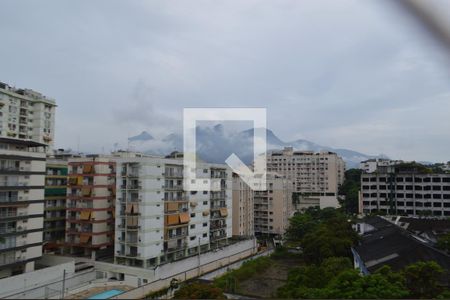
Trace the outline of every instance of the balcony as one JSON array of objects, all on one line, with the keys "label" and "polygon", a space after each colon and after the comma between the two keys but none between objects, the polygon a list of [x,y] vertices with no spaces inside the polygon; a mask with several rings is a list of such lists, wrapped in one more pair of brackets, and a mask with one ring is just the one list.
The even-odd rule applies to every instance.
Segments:
[{"label": "balcony", "polygon": [[183,185],[166,185],[168,186],[164,186],[165,191],[166,190],[170,190],[181,191],[183,190]]},{"label": "balcony", "polygon": [[225,239],[227,237],[225,233],[221,233],[223,234],[215,235],[210,236],[210,238],[211,242],[216,241],[221,239]]},{"label": "balcony", "polygon": [[184,250],[187,248],[187,243],[183,243],[179,244],[174,240],[171,241],[170,240],[165,248],[166,252],[172,252]]},{"label": "balcony", "polygon": [[26,260],[26,257],[21,255],[17,256],[16,257],[15,252],[11,252],[13,253],[5,253],[0,255],[0,266],[7,265],[11,264],[18,263],[22,262]]},{"label": "balcony", "polygon": [[123,190],[138,190],[142,189],[142,185],[138,184],[130,184],[126,185],[122,185],[119,187]]},{"label": "balcony", "polygon": [[[0,218],[16,217],[18,215],[17,211],[9,211],[7,212],[1,212],[0,214]],[[24,215],[23,213],[20,215]]]},{"label": "balcony", "polygon": [[187,237],[188,236],[188,232],[187,231],[183,231],[183,232],[176,233],[170,234],[170,233],[165,235],[165,239],[168,240],[178,239]]},{"label": "balcony", "polygon": [[181,171],[182,172],[172,171],[167,171],[166,169],[166,173],[165,171],[164,176],[167,178],[183,178],[183,172]]}]

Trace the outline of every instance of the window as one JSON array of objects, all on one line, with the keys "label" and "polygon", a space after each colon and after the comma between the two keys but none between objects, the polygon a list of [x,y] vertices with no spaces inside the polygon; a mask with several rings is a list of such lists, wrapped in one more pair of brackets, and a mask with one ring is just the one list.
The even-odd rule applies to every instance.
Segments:
[{"label": "window", "polygon": [[205,239],[207,237],[207,233],[203,233],[202,237],[203,236]]},{"label": "window", "polygon": [[208,203],[208,201],[203,201],[203,205],[207,205]]},{"label": "window", "polygon": [[203,227],[207,227],[207,223],[205,223],[207,222],[203,223]]},{"label": "window", "polygon": [[204,196],[205,195],[208,194],[208,191],[203,191]]},{"label": "window", "polygon": [[191,213],[190,216],[192,218],[193,218],[197,215],[195,213]]},{"label": "window", "polygon": [[195,229],[195,224],[191,224],[190,227],[190,229]]},{"label": "window", "polygon": [[196,236],[191,236],[190,239],[191,241],[195,240]]}]

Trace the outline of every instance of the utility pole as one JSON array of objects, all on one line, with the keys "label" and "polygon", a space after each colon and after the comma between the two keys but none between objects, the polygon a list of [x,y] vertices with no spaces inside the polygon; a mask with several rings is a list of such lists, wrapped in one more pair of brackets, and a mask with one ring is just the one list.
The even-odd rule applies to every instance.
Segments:
[{"label": "utility pole", "polygon": [[201,238],[199,236],[198,238],[198,276],[200,276],[200,254],[201,250],[200,243]]},{"label": "utility pole", "polygon": [[62,294],[61,292],[62,296],[61,299],[64,299],[65,289],[65,283],[66,275],[66,271],[64,268],[63,273],[62,288]]}]

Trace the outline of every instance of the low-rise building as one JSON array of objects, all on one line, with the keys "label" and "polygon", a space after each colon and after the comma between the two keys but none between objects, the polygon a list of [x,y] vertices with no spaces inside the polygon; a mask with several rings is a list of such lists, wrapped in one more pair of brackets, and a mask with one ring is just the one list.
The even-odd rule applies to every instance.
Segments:
[{"label": "low-rise building", "polygon": [[450,270],[450,256],[434,248],[420,239],[414,236],[409,232],[379,216],[367,218],[362,220],[356,224],[356,228],[361,237],[359,243],[351,249],[354,257],[354,266],[358,269],[365,275],[372,273],[378,269],[385,265],[391,267],[394,271],[398,271],[411,264],[421,261],[434,261],[440,265],[444,270]]},{"label": "low-rise building", "polygon": [[378,167],[384,167],[397,165],[405,162],[401,160],[393,160],[385,158],[373,158],[375,159],[371,159],[360,162],[360,166],[359,168],[365,173],[372,173],[376,171]]}]

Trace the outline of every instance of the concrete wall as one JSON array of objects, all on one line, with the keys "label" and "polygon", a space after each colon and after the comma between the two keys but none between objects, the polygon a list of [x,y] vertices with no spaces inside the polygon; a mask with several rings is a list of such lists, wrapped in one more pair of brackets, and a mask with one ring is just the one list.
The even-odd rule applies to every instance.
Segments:
[{"label": "concrete wall", "polygon": [[0,298],[8,297],[11,298],[39,298],[44,295],[43,290],[40,290],[39,287],[61,280],[65,269],[67,278],[73,276],[75,272],[74,259],[60,258],[53,259],[47,256],[42,259],[39,263],[52,265],[52,266],[42,269],[6,278],[0,280]]},{"label": "concrete wall", "polygon": [[169,286],[172,279],[176,278],[179,281],[184,281],[213,271],[248,257],[256,253],[256,240],[246,240],[229,246],[217,251],[213,251],[200,255],[200,261],[198,256],[189,258],[176,262],[163,265],[155,270],[151,269],[134,268],[125,266],[121,266],[107,263],[95,262],[95,266],[97,270],[107,272],[110,276],[114,276],[114,274],[125,273],[124,281],[129,284],[143,285],[115,297],[112,299],[135,299],[144,297],[147,294],[164,288]]}]

